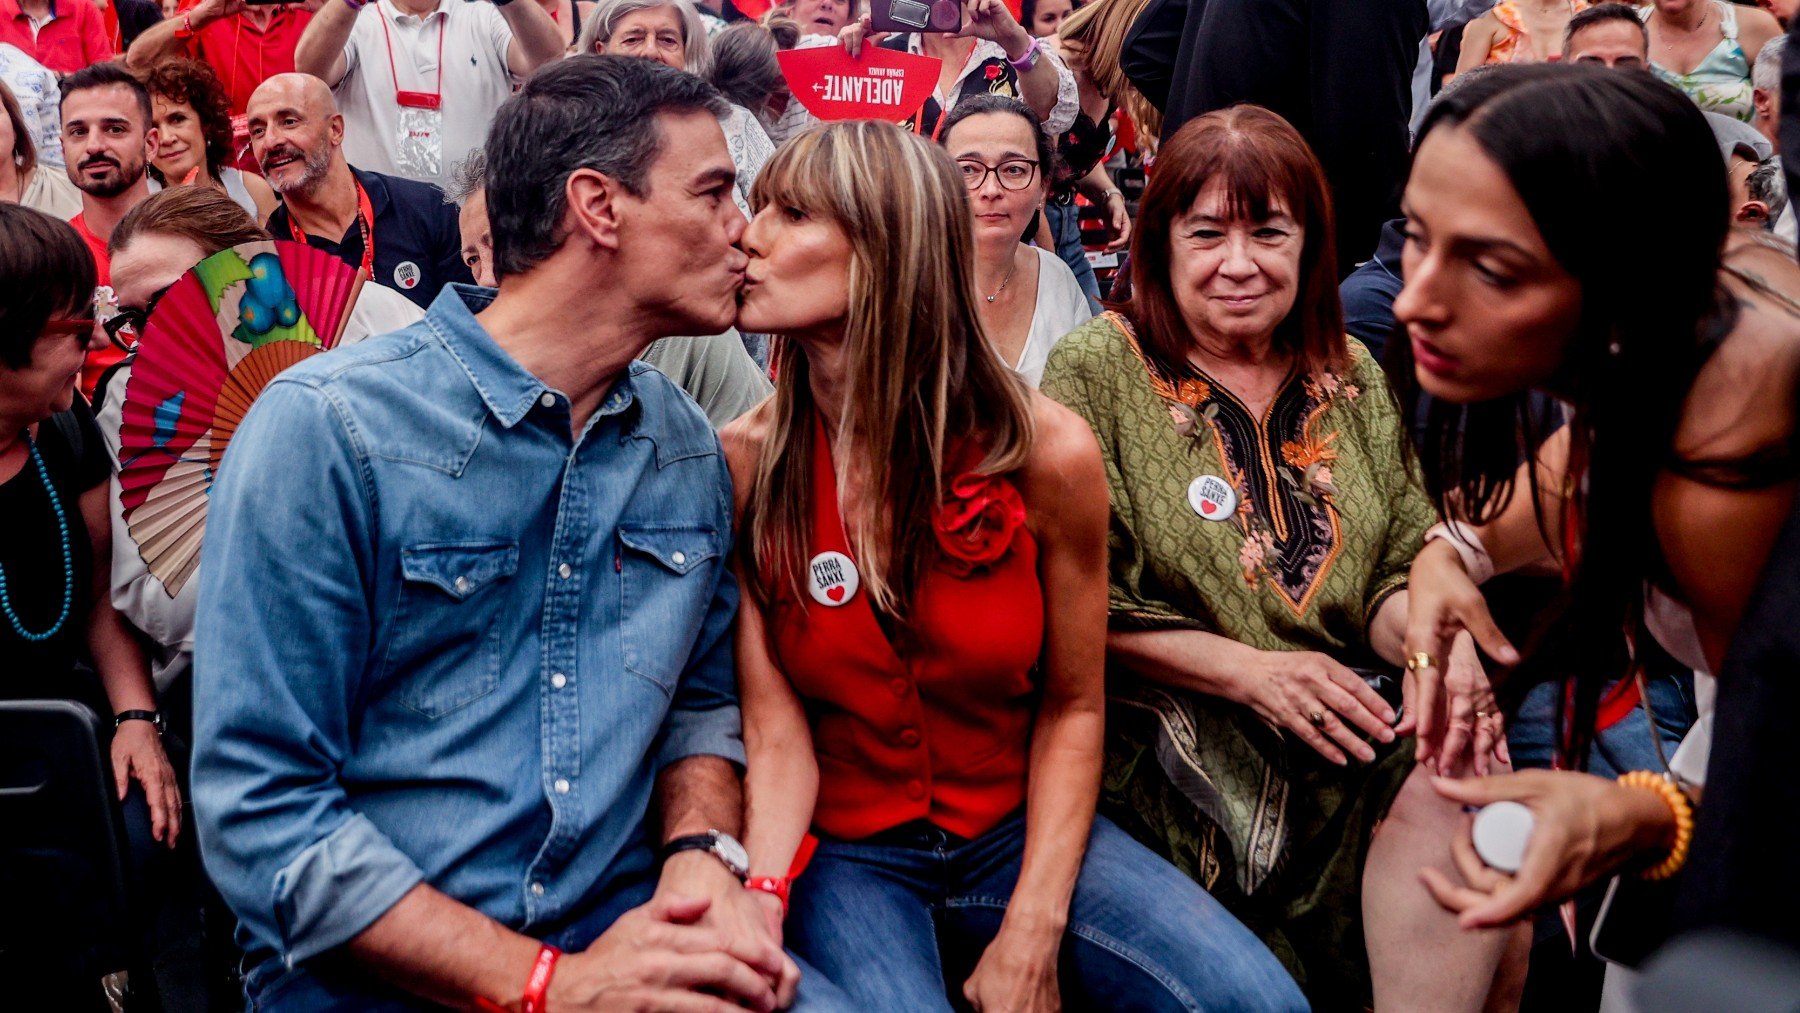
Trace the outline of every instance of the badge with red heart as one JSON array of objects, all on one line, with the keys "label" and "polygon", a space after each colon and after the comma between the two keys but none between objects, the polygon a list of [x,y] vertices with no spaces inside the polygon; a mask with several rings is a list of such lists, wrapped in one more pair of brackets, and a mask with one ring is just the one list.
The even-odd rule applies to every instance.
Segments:
[{"label": "badge with red heart", "polygon": [[1218,476],[1206,475],[1195,479],[1186,491],[1190,507],[1203,519],[1211,521],[1224,521],[1233,516],[1237,505],[1237,492],[1226,482]]},{"label": "badge with red heart", "polygon": [[857,592],[859,585],[859,574],[852,560],[841,552],[827,551],[814,556],[808,564],[808,585],[810,594],[819,604],[831,607],[838,607],[848,602]]}]

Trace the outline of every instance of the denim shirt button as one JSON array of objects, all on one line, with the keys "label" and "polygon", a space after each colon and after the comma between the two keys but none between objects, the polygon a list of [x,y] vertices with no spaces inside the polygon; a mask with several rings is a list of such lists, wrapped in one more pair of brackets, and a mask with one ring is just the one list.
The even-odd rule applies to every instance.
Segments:
[{"label": "denim shirt button", "polygon": [[546,891],[544,885],[540,882],[534,882],[530,884],[530,890],[533,895],[537,897],[543,897]]},{"label": "denim shirt button", "polygon": [[573,571],[569,564],[564,563],[558,566],[557,572],[560,578],[567,579],[571,577]]},{"label": "denim shirt button", "polygon": [[554,790],[559,794],[567,794],[570,790],[571,786],[568,780],[559,778],[553,784]]},{"label": "denim shirt button", "polygon": [[553,688],[560,689],[565,687],[567,683],[567,678],[564,674],[559,672],[552,675],[551,682]]},{"label": "denim shirt button", "polygon": [[458,576],[454,582],[455,590],[459,593],[466,593],[469,587],[469,579],[465,576]]},{"label": "denim shirt button", "polygon": [[556,403],[555,395],[549,392],[545,392],[540,398],[540,402],[543,407],[548,408],[554,407]]},{"label": "denim shirt button", "polygon": [[684,553],[677,551],[672,554],[671,558],[673,563],[678,566],[683,565],[687,559]]}]

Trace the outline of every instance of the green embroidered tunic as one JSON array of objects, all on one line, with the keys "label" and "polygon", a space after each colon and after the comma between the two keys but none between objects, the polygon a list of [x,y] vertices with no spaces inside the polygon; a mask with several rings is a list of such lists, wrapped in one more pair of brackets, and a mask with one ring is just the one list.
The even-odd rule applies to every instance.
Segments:
[{"label": "green embroidered tunic", "polygon": [[[1107,313],[1065,336],[1050,357],[1041,390],[1085,417],[1099,438],[1110,486],[1110,614],[1114,630],[1205,630],[1266,651],[1318,651],[1347,664],[1384,666],[1368,649],[1367,628],[1382,602],[1405,585],[1408,568],[1436,515],[1402,454],[1404,426],[1381,369],[1357,341],[1346,372],[1290,375],[1262,419],[1206,376],[1174,382],[1150,374],[1122,317]],[[1339,768],[1271,727],[1247,708],[1220,698],[1148,683],[1116,669],[1108,673],[1107,813],[1209,888],[1272,947],[1320,1007],[1355,1007],[1368,998],[1367,970],[1360,928],[1360,870],[1371,832],[1411,769],[1412,740],[1377,748],[1376,762]],[[1189,497],[1190,484],[1210,474],[1235,489],[1238,509],[1222,521],[1205,520]]]}]

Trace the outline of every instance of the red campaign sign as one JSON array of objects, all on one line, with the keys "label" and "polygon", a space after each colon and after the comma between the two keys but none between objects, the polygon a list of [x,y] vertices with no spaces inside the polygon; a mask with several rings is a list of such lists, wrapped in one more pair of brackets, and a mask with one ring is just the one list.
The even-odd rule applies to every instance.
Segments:
[{"label": "red campaign sign", "polygon": [[777,54],[783,73],[794,95],[808,111],[822,120],[873,119],[896,123],[911,117],[932,94],[941,68],[941,60],[864,44],[860,56],[853,59],[841,45],[782,51]]}]

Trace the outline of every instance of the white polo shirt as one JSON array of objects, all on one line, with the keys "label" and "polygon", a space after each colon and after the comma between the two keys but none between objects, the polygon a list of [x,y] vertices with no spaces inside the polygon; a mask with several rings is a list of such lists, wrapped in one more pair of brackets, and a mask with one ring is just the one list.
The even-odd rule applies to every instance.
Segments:
[{"label": "white polo shirt", "polygon": [[[343,149],[347,162],[361,169],[407,177],[441,186],[470,150],[482,146],[496,110],[513,92],[515,81],[507,65],[507,51],[514,34],[492,3],[466,0],[440,0],[436,8],[422,18],[403,13],[388,0],[379,0],[360,10],[345,49],[346,73],[332,85],[337,104],[345,119],[346,134]],[[400,114],[395,91],[439,92],[441,78],[441,173],[433,177],[403,172],[395,157]],[[440,31],[443,67],[439,74]]]}]

